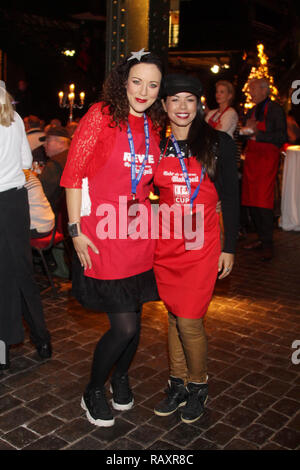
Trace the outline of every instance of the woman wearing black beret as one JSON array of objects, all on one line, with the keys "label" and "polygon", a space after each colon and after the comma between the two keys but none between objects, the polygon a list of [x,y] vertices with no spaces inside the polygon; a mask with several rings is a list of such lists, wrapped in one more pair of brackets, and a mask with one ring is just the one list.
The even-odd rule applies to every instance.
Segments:
[{"label": "woman wearing black beret", "polygon": [[[225,133],[212,128],[205,122],[201,104],[202,85],[195,77],[175,74],[167,76],[164,81],[163,106],[168,116],[171,128],[171,134],[161,145],[161,160],[155,175],[154,182],[160,193],[160,219],[159,228],[162,235],[170,226],[170,237],[160,235],[155,253],[154,270],[160,297],[164,302],[168,311],[169,325],[168,339],[170,371],[170,378],[168,382],[167,397],[155,407],[155,414],[159,416],[168,416],[180,408],[181,420],[186,423],[192,423],[202,415],[208,395],[207,354],[207,344],[203,321],[211,299],[217,277],[222,279],[229,275],[233,267],[235,248],[238,230],[239,199],[238,194],[238,177],[235,158],[235,145],[231,137]],[[216,211],[216,203],[221,199],[224,230],[224,242],[221,248],[221,239],[219,215]],[[170,213],[175,214],[174,218],[170,217]]]}]

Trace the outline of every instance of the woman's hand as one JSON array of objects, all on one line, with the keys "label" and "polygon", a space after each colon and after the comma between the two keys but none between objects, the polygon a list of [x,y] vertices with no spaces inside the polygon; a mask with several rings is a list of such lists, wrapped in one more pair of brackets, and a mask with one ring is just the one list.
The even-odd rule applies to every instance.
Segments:
[{"label": "woman's hand", "polygon": [[99,254],[99,252],[95,245],[92,242],[87,236],[82,233],[77,237],[75,237],[71,240],[73,240],[74,247],[76,251],[82,267],[85,269],[88,267],[90,269],[92,265],[91,262],[90,256],[88,251],[88,247],[90,247],[94,253]]},{"label": "woman's hand", "polygon": [[223,279],[229,275],[233,267],[234,263],[234,254],[233,254],[222,252],[219,258],[218,265],[218,270],[219,274],[222,270],[222,272],[218,277],[218,279]]}]

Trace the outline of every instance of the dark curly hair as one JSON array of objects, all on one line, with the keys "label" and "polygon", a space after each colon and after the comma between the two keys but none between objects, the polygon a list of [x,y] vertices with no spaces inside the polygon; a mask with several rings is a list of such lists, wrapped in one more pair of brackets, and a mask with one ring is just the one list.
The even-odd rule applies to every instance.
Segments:
[{"label": "dark curly hair", "polygon": [[[128,79],[130,69],[134,66],[141,63],[153,64],[157,66],[163,77],[164,74],[164,68],[161,59],[152,53],[141,56],[141,60],[135,59],[128,60],[129,56],[117,65],[109,74],[104,83],[101,98],[103,102],[103,109],[109,107],[108,112],[111,116],[111,126],[119,126],[127,121],[130,108],[126,91],[126,83]],[[154,128],[162,128],[164,124],[165,116],[161,103],[160,93],[157,100],[146,111],[146,113],[150,118],[153,124]]]}]

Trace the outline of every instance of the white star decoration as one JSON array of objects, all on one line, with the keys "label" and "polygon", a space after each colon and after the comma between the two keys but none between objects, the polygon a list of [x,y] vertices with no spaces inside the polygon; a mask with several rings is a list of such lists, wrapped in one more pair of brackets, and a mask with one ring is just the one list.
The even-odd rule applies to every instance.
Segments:
[{"label": "white star decoration", "polygon": [[128,58],[128,61],[134,59],[138,59],[136,60],[140,61],[143,55],[146,55],[150,53],[151,52],[144,52],[144,48],[142,48],[142,49],[136,52],[131,52],[132,56]]}]

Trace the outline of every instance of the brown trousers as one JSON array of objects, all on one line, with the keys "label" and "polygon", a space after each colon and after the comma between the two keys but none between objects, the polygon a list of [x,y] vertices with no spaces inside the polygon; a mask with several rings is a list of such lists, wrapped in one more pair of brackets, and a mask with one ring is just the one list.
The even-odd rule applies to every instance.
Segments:
[{"label": "brown trousers", "polygon": [[183,379],[185,384],[189,382],[202,383],[207,383],[207,341],[202,318],[198,319],[188,319],[176,316],[169,312],[168,344],[169,350],[170,376]]}]

